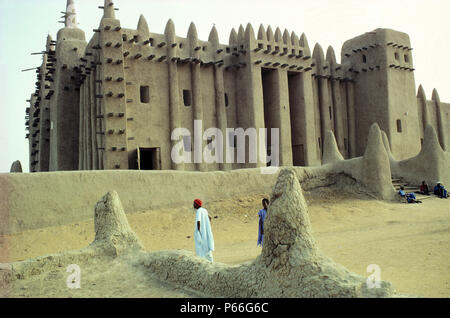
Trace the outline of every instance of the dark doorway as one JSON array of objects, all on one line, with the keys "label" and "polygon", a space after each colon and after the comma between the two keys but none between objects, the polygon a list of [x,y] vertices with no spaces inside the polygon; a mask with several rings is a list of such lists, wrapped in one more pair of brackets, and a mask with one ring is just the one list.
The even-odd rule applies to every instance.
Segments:
[{"label": "dark doorway", "polygon": [[138,148],[137,151],[137,166],[138,170],[161,170],[160,148]]}]

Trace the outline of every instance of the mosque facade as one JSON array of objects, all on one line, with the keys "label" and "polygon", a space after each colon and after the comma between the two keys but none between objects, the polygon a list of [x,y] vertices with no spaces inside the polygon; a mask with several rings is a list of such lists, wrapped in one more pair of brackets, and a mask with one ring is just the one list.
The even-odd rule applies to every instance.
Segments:
[{"label": "mosque facade", "polygon": [[[393,154],[398,161],[413,157],[420,152],[426,126],[431,125],[437,133],[441,147],[447,151],[450,146],[450,104],[441,101],[435,89],[429,101],[421,85],[416,93],[412,48],[408,34],[388,29],[377,29],[347,41],[343,45],[339,64],[332,47],[324,51],[318,43],[310,50],[306,35],[262,26],[256,31],[250,24],[232,30],[227,44],[220,43],[216,27],[212,28],[208,40],[199,40],[195,24],[191,24],[186,37],[177,36],[173,20],[168,20],[164,34],[151,33],[144,17],[140,17],[136,30],[123,28],[111,0],[105,0],[102,19],[89,42],[77,24],[74,0],[68,0],[64,27],[58,32],[56,40],[48,36],[42,64],[37,70],[36,86],[26,110],[31,172],[83,170],[111,170],[118,169],[216,171],[265,166],[267,160],[250,161],[251,146],[263,157],[270,158],[274,152],[272,129],[278,129],[276,145],[281,166],[312,166],[321,164],[325,136],[332,130],[340,153],[347,160],[364,154],[370,127],[375,122],[386,134]],[[245,159],[232,154],[231,161],[225,160],[226,154],[240,145],[240,137],[226,129],[267,131],[264,142],[250,143],[251,134],[244,135]],[[200,123],[202,132],[209,128],[218,128],[227,142],[217,143],[218,135],[208,138],[195,135],[196,123]],[[223,156],[224,162],[205,163],[197,160],[208,148]],[[173,160],[173,150],[181,144],[181,150],[192,159],[179,164]],[[181,127],[188,133],[173,138],[173,131]]]}]

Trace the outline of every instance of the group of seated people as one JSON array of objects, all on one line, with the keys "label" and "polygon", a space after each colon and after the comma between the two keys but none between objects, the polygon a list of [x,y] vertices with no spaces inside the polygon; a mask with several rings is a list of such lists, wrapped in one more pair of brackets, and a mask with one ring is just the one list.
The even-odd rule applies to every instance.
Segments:
[{"label": "group of seated people", "polygon": [[[416,197],[415,193],[409,193],[406,192],[403,186],[401,186],[399,192],[399,194],[401,197],[406,199],[408,203],[422,203],[422,201],[417,200]],[[449,196],[448,192],[443,185],[439,182],[438,182],[436,186],[434,188],[434,194],[438,196],[440,198],[447,199]],[[420,191],[416,193],[424,195],[430,195],[430,192],[428,186],[425,181],[423,181],[421,186],[420,187]]]}]

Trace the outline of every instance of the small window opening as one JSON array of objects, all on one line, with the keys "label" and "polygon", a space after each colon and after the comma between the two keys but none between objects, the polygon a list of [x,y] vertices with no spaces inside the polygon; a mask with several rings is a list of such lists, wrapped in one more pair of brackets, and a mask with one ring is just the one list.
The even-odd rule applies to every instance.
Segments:
[{"label": "small window opening", "polygon": [[149,103],[150,101],[149,86],[141,86],[140,89],[140,99],[141,103]]},{"label": "small window opening", "polygon": [[230,53],[231,52],[230,47],[227,47],[226,50],[227,53]]},{"label": "small window opening", "polygon": [[202,50],[205,51],[207,51],[207,47],[205,46],[203,46]]},{"label": "small window opening", "polygon": [[404,59],[406,63],[409,63],[409,56],[408,55],[404,55]]},{"label": "small window opening", "polygon": [[225,100],[225,106],[228,107],[229,105],[229,98],[227,93],[224,94]]},{"label": "small window opening", "polygon": [[397,121],[397,130],[400,134],[402,131],[402,123],[400,119],[398,120]]},{"label": "small window opening", "polygon": [[259,43],[258,46],[258,48],[263,49],[264,48],[264,44],[263,43]]},{"label": "small window opening", "polygon": [[399,60],[399,55],[396,51],[395,53],[395,59],[398,60]]},{"label": "small window opening", "polygon": [[321,139],[319,136],[318,141],[319,148],[321,148]]},{"label": "small window opening", "polygon": [[183,48],[183,44],[181,42],[179,45],[180,50],[181,49]]},{"label": "small window opening", "polygon": [[332,109],[330,105],[329,109],[330,121],[332,118]]},{"label": "small window opening", "polygon": [[184,105],[187,107],[191,106],[191,101],[192,99],[190,90],[183,90],[183,95]]},{"label": "small window opening", "polygon": [[366,55],[362,55],[363,61],[363,63],[367,63],[367,59]]},{"label": "small window opening", "polygon": [[128,35],[124,34],[122,36],[124,42],[128,41],[127,40],[127,36]]}]

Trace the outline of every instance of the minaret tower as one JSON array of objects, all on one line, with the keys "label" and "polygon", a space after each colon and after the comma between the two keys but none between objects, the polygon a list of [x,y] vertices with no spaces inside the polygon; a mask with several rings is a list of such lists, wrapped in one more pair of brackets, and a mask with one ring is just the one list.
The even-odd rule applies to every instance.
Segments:
[{"label": "minaret tower", "polygon": [[76,13],[74,0],[68,0],[65,15],[65,24],[64,28],[60,29],[57,35],[54,71],[54,86],[55,94],[50,103],[50,171],[63,171],[78,170],[78,153],[79,149],[78,145],[79,127],[79,91],[76,84],[81,72],[79,68],[80,63],[80,59],[84,54],[85,49],[87,45],[85,38],[85,33],[77,27]]},{"label": "minaret tower", "polygon": [[412,50],[409,36],[405,33],[387,29],[378,29],[345,42],[342,49],[342,62],[352,65],[349,71],[354,73],[356,130],[356,155],[363,155],[369,130],[372,124],[376,122],[380,127],[387,134],[393,154],[400,161],[417,155],[420,150],[420,136],[414,73]]},{"label": "minaret tower", "polygon": [[[134,118],[128,116],[127,109],[127,103],[132,102],[131,96],[127,96],[126,81],[120,80],[127,77],[126,70],[132,62],[140,58],[141,54],[133,55],[124,55],[124,48],[120,20],[116,18],[114,5],[111,0],[105,0],[103,9],[104,13],[98,30],[97,43],[99,57],[102,64],[100,68],[99,78],[103,80],[101,97],[99,102],[104,113],[110,116],[103,119],[106,135],[105,133],[104,145],[103,166],[105,170],[122,169],[128,169],[129,165],[128,154],[128,135],[133,129],[133,122]],[[139,33],[133,40],[137,42],[139,37],[148,36],[148,25],[142,17],[140,24]]]}]

